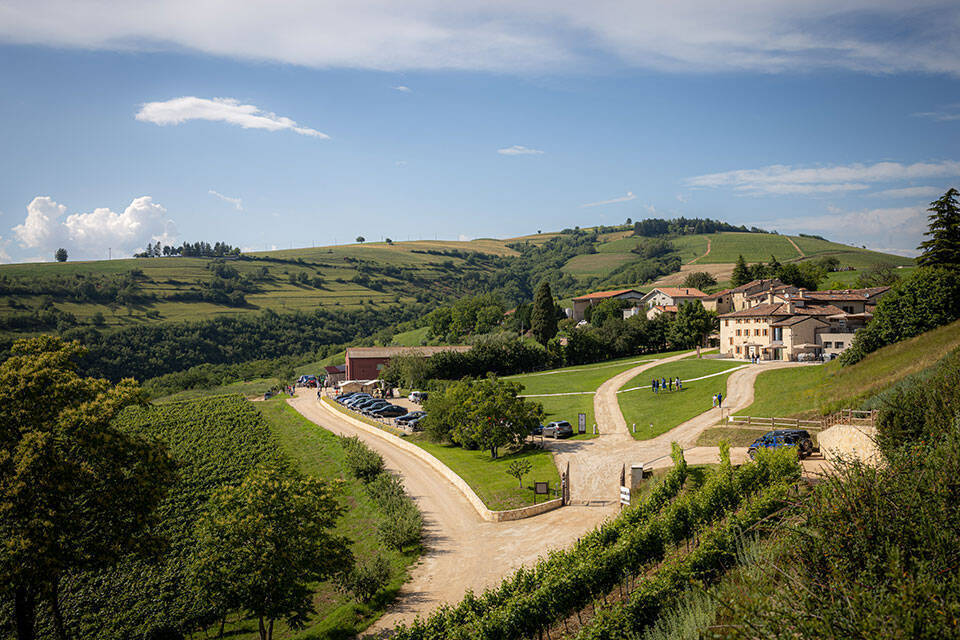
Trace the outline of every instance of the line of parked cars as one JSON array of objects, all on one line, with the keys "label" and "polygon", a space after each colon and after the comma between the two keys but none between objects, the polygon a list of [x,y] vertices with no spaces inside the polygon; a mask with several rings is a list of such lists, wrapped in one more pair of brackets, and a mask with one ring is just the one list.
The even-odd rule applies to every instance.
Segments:
[{"label": "line of parked cars", "polygon": [[395,418],[398,425],[408,426],[417,431],[417,425],[426,414],[422,411],[409,412],[406,408],[395,405],[384,399],[373,397],[370,393],[360,392],[350,392],[336,396],[335,400],[347,408],[367,416],[375,418]]}]

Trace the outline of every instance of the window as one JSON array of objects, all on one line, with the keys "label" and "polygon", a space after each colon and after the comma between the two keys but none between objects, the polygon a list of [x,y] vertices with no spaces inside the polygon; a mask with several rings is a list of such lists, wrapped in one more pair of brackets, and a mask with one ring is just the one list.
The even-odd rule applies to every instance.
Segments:
[{"label": "window", "polygon": [[759,329],[755,329],[754,335],[756,336],[760,336],[761,332],[761,330]]},{"label": "window", "polygon": [[826,341],[823,343],[823,347],[826,349],[831,349],[832,347],[832,342],[828,341]]},{"label": "window", "polygon": [[763,333],[762,334],[763,336],[767,336],[768,334],[768,329],[763,329]]},{"label": "window", "polygon": [[725,325],[723,326],[729,326],[729,320],[724,320]]},{"label": "window", "polygon": [[732,345],[733,343],[733,339],[731,336],[729,339],[729,344]]},{"label": "window", "polygon": [[741,335],[741,330],[739,329],[736,330],[736,335],[739,336]]},{"label": "window", "polygon": [[736,353],[741,353],[741,347],[739,346],[738,345],[735,349]]},{"label": "window", "polygon": [[840,341],[837,341],[835,344],[835,348],[840,349],[844,348],[844,342]]}]

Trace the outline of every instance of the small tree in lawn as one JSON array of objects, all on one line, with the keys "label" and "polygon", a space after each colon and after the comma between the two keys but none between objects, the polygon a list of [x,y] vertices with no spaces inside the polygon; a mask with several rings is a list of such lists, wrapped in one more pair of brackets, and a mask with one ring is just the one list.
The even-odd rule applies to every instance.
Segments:
[{"label": "small tree in lawn", "polygon": [[365,238],[363,236],[359,236],[356,238],[356,242],[359,243],[363,243],[365,242]]},{"label": "small tree in lawn", "polygon": [[486,378],[474,381],[467,379],[457,384],[468,386],[466,408],[462,420],[454,426],[451,436],[452,440],[464,446],[477,446],[489,450],[493,459],[497,458],[499,448],[508,444],[522,442],[543,417],[542,405],[517,397],[523,387],[519,384],[499,379],[491,374]]},{"label": "small tree in lawn", "polygon": [[513,461],[508,465],[507,472],[510,475],[517,478],[519,483],[520,488],[522,488],[522,477],[530,472],[532,467],[531,463],[527,459],[518,459]]},{"label": "small tree in lawn", "polygon": [[669,339],[672,344],[681,348],[691,347],[701,344],[706,336],[715,328],[716,314],[705,309],[699,301],[690,301],[682,303],[676,317],[669,330]]},{"label": "small tree in lawn", "polygon": [[68,258],[68,254],[65,248],[58,248],[55,254],[55,258],[57,262],[66,262]]},{"label": "small tree in lawn", "polygon": [[313,610],[311,584],[335,576],[342,581],[353,563],[347,540],[331,532],[344,507],[338,503],[339,485],[315,479],[299,477],[273,468],[259,468],[252,471],[238,486],[222,488],[212,496],[197,524],[197,547],[191,567],[197,586],[224,611],[242,609],[257,618],[260,640],[271,640],[275,620],[282,619],[293,629],[302,629]]},{"label": "small tree in lawn", "polygon": [[916,260],[922,266],[943,266],[957,268],[960,264],[960,206],[957,199],[960,194],[956,189],[951,188],[939,199],[930,204],[928,230],[925,234],[931,238],[921,243],[919,249],[923,252]]},{"label": "small tree in lawn", "polygon": [[738,257],[731,277],[731,283],[732,287],[738,287],[751,281],[752,279],[750,270],[741,253]]},{"label": "small tree in lawn", "polygon": [[541,345],[545,345],[557,334],[557,324],[556,307],[549,284],[545,281],[540,283],[535,293],[533,308],[531,315],[531,329],[534,337]]}]

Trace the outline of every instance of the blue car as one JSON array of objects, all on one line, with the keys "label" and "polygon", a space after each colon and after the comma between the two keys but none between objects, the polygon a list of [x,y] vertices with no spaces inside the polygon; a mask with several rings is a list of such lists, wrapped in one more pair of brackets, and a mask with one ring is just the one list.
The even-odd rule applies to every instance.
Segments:
[{"label": "blue car", "polygon": [[796,447],[799,459],[806,457],[813,453],[813,443],[808,431],[796,429],[781,429],[768,432],[756,440],[748,449],[748,455],[752,460],[759,449],[775,449],[785,447]]}]

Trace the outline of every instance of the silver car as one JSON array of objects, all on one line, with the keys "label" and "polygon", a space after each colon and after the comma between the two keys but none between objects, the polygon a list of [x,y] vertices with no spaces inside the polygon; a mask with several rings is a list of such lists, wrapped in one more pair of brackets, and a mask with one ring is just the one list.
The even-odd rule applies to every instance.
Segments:
[{"label": "silver car", "polygon": [[566,421],[555,421],[549,423],[542,428],[542,435],[546,437],[561,438],[573,436],[573,429],[570,423]]}]

